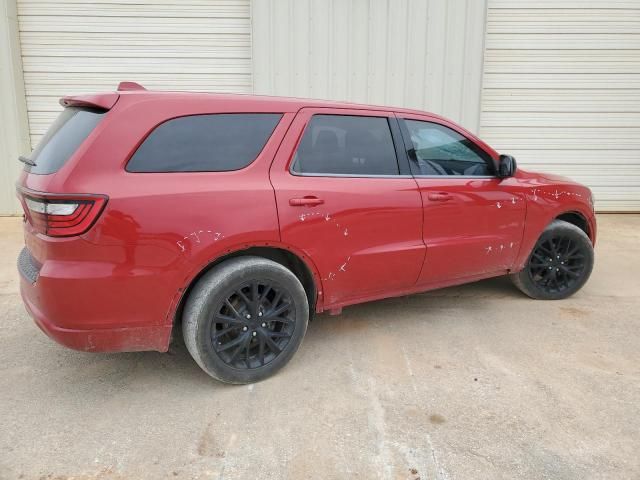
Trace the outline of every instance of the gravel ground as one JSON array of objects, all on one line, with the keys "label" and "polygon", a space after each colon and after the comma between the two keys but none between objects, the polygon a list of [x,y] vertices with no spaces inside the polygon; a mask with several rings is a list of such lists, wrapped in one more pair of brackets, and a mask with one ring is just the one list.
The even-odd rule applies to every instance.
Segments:
[{"label": "gravel ground", "polygon": [[640,215],[601,215],[595,273],[582,291],[566,301],[543,302],[526,299],[504,278],[347,308],[341,316],[320,315],[310,326],[305,342],[290,364],[273,378],[251,386],[226,386],[213,381],[194,364],[181,341],[176,341],[169,353],[88,354],[67,350],[45,337],[27,316],[20,299],[15,259],[23,243],[19,218],[0,218],[0,479],[264,479],[268,478],[369,479],[640,479]]}]

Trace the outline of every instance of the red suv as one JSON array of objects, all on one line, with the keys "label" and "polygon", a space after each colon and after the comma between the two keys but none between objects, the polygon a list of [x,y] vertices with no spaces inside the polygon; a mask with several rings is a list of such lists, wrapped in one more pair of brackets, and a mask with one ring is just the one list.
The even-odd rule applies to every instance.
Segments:
[{"label": "red suv", "polygon": [[224,382],[245,383],[263,379],[285,365],[300,346],[312,312],[339,313],[343,306],[509,274],[524,293],[538,299],[562,299],[579,290],[591,275],[596,228],[591,190],[566,178],[517,170],[513,157],[501,155],[471,133],[440,116],[413,110],[287,98],[192,93],[150,92],[136,84],[123,83],[117,92],[62,98],[64,109],[25,164],[17,189],[25,214],[25,247],[19,258],[22,297],[30,314],[45,333],[66,346],[83,351],[167,351],[172,334],[181,330],[190,353],[206,373]]}]

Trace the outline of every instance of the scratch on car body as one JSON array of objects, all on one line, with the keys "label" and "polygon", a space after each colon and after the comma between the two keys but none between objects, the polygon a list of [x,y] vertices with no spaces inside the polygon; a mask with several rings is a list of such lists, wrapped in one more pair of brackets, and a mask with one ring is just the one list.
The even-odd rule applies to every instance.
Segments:
[{"label": "scratch on car body", "polygon": [[340,266],[339,271],[346,272],[346,268],[348,263],[350,260],[351,256],[349,256],[344,263]]},{"label": "scratch on car body", "polygon": [[181,252],[186,252],[186,246],[185,241],[189,240],[192,236],[195,240],[195,243],[198,244],[202,243],[201,236],[203,234],[213,234],[213,241],[215,242],[223,238],[223,234],[220,232],[214,232],[211,230],[198,230],[200,231],[195,231],[185,236],[180,240],[175,243],[180,248]]},{"label": "scratch on car body", "polygon": [[314,217],[325,216],[325,220],[326,218],[327,217],[323,214],[319,212],[313,212],[309,213],[303,213],[299,215],[299,217],[300,221],[304,221],[309,218]]},{"label": "scratch on car body", "polygon": [[537,193],[538,189],[537,188],[534,188],[533,190],[532,188],[533,200],[536,201],[538,200],[538,196]]}]

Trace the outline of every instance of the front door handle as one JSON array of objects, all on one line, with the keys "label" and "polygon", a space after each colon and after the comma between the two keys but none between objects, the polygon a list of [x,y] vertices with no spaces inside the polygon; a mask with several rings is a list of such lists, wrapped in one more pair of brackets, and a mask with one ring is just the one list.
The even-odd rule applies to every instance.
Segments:
[{"label": "front door handle", "polygon": [[289,201],[290,206],[315,206],[319,205],[324,204],[324,200],[320,198],[313,196],[306,196],[302,198],[291,198]]},{"label": "front door handle", "polygon": [[452,199],[452,197],[449,193],[445,192],[436,192],[432,193],[428,193],[428,199],[432,201],[448,201]]}]

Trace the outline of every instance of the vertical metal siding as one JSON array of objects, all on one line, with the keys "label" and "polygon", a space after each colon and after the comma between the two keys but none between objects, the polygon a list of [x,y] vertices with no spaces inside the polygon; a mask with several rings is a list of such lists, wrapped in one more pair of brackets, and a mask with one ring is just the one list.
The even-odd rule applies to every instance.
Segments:
[{"label": "vertical metal siding", "polygon": [[478,131],[479,119],[485,15],[485,0],[261,0],[252,2],[253,74],[254,89],[256,93],[330,99],[415,108],[442,114],[462,124],[473,131]]},{"label": "vertical metal siding", "polygon": [[187,0],[178,2],[170,0],[18,0],[18,15],[31,141],[34,146],[60,110],[57,99],[67,94],[114,90],[120,80],[133,80],[153,89],[240,92],[251,92],[250,0]]},{"label": "vertical metal siding", "polygon": [[29,141],[27,131],[26,105],[24,96],[15,2],[11,0],[0,0],[0,215],[12,215],[21,211],[15,192],[15,182],[23,165],[18,162],[18,156],[27,152],[29,147]]},{"label": "vertical metal siding", "polygon": [[498,150],[514,154],[522,166],[568,176],[589,185],[595,194],[598,211],[640,211],[640,2],[636,0],[489,0],[480,134]]}]

